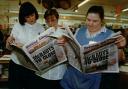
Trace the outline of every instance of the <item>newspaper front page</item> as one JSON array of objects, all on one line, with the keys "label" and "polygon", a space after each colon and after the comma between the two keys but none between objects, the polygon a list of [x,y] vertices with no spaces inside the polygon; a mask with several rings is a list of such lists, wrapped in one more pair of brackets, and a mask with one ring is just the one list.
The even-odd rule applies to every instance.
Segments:
[{"label": "newspaper front page", "polygon": [[110,38],[109,38],[104,41],[97,43],[96,43],[93,45],[84,46],[82,49],[84,51],[82,51],[83,53],[82,58],[81,62],[82,60],[82,64],[83,72],[86,73],[96,73],[100,72],[111,73],[117,73],[119,72],[119,68],[118,61],[119,63],[118,56],[118,49],[115,43],[116,40],[119,35],[120,37],[121,32],[116,32],[118,33],[113,33]]},{"label": "newspaper front page", "polygon": [[87,47],[85,45],[84,49],[82,62],[83,72],[88,73],[104,72],[109,73],[114,73],[119,72],[118,61],[118,49],[116,45],[114,44],[115,40],[116,39],[109,39],[103,42],[101,42],[95,45]]}]

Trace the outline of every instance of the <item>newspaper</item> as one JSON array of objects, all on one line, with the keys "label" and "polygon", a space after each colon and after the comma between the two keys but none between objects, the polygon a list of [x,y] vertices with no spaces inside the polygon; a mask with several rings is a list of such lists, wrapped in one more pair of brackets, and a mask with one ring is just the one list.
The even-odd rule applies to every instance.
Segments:
[{"label": "newspaper", "polygon": [[115,43],[115,42],[117,38],[121,33],[122,32],[119,32],[112,34],[112,36],[104,41],[97,43],[96,43],[92,45],[87,45],[82,47],[82,51],[80,52],[82,52],[81,63],[83,64],[81,64],[83,71],[81,72],[88,73],[96,73],[100,72],[111,73],[117,73],[119,72],[118,59],[118,49]]},{"label": "newspaper", "polygon": [[41,34],[37,37],[23,46],[22,48],[19,48],[14,45],[12,45],[13,50],[17,53],[19,58],[18,58],[21,64],[21,65],[25,66],[25,67],[35,71],[38,71],[42,73],[45,72],[53,67],[57,66],[58,65],[67,61],[67,58],[64,51],[63,47],[58,45],[56,39],[52,37],[49,36],[52,34],[53,34],[55,33],[51,30],[50,29],[54,29],[52,28],[51,27],[48,31],[45,31],[45,32]]},{"label": "newspaper", "polygon": [[[11,46],[15,49],[16,53],[19,53],[19,60],[21,64],[27,68],[40,72],[41,74],[63,63],[67,63],[67,64],[71,65],[78,70],[85,73],[90,73],[105,72],[110,73],[115,72],[119,72],[118,61],[118,49],[114,42],[120,34],[120,32],[114,34],[109,38],[102,42],[91,45],[81,47],[80,45],[74,37],[70,30],[67,28],[60,28],[54,29],[56,28],[51,27],[37,37],[31,41],[24,45],[22,49],[16,48],[16,46]],[[64,46],[62,46],[58,45],[57,40],[57,39],[61,37],[63,37],[68,40],[67,41]],[[24,59],[25,60],[20,60],[20,58]]]},{"label": "newspaper", "polygon": [[75,38],[70,30],[71,29],[65,28],[66,32],[67,30],[67,34],[68,35],[62,34],[65,35],[66,38],[67,36],[68,42],[69,45],[66,46],[67,50],[67,54],[68,64],[72,65],[73,67],[82,72],[83,70],[81,61],[82,55],[82,48],[81,50],[82,47],[81,46]]},{"label": "newspaper", "polygon": [[86,47],[85,45],[84,49],[82,62],[83,70],[83,71],[87,73],[94,72],[107,72],[105,73],[110,72],[119,72],[118,63],[118,49],[116,45],[114,44],[115,40],[116,39],[108,39],[104,41],[92,46]]}]

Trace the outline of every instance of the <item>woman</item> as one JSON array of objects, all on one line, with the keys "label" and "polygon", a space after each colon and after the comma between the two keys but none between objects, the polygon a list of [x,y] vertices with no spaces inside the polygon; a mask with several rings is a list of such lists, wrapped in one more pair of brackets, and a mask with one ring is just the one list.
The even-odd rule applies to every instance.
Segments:
[{"label": "woman", "polygon": [[[102,7],[103,6],[92,6],[92,8],[91,6],[87,12],[86,17],[87,17],[86,20],[86,26],[88,27],[82,27],[76,32],[75,37],[80,44],[81,46],[95,43],[100,42],[110,37],[113,33],[114,32],[108,29],[104,26],[104,11]],[[99,89],[100,87],[101,77],[101,75],[100,73],[90,74],[82,73],[77,70],[71,66],[69,66],[61,82],[61,84],[64,88],[65,89]],[[105,78],[103,76],[103,82],[105,83],[101,84],[102,85],[104,86],[100,89],[118,89],[116,88],[111,88],[111,84],[110,86],[109,83],[111,80],[104,79]],[[123,47],[126,43],[126,42],[123,36],[119,36],[116,42],[116,43],[118,47]],[[110,74],[106,74],[107,78],[113,76]]]},{"label": "woman", "polygon": [[35,72],[24,67],[23,67],[18,59],[18,57],[17,53],[14,53],[10,46],[11,44],[15,44],[16,46],[21,47],[29,41],[36,37],[41,33],[45,30],[44,29],[40,24],[36,22],[39,16],[37,11],[35,7],[29,2],[25,2],[20,6],[19,15],[19,23],[16,23],[13,28],[10,35],[7,40],[6,43],[6,47],[12,51],[11,58],[11,60],[9,64],[9,89],[40,89],[37,87],[43,87],[38,85],[43,84],[40,82],[45,80],[44,79],[36,75],[35,76]]},{"label": "woman", "polygon": [[[41,75],[38,76],[40,76],[46,79],[45,80],[45,81],[41,83],[45,85],[43,86],[48,85],[50,86],[44,88],[47,89],[54,89],[52,88],[57,89],[63,89],[60,84],[60,80],[61,80],[65,72],[66,68],[66,64],[65,63],[61,64],[49,70],[45,73]],[[59,29],[60,31],[58,23],[59,15],[57,11],[55,10],[57,9],[47,9],[44,15],[44,16],[46,23],[48,26],[50,28],[50,27],[54,29],[49,29],[48,29],[43,33],[52,34],[58,31]],[[63,38],[59,38],[57,41],[60,46],[65,44],[65,39]]]}]

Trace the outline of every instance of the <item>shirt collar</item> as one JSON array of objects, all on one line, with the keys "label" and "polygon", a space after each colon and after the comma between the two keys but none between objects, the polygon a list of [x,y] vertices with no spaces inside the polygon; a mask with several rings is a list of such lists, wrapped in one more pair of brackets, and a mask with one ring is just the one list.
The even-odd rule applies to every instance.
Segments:
[{"label": "shirt collar", "polygon": [[26,26],[31,27],[35,26],[37,24],[35,23],[32,25],[28,23],[25,23]]},{"label": "shirt collar", "polygon": [[97,36],[99,34],[103,32],[103,33],[107,31],[105,30],[107,30],[105,26],[103,26],[100,31],[96,32],[95,34],[91,35],[90,34],[87,28],[86,33],[87,38],[93,38]]}]

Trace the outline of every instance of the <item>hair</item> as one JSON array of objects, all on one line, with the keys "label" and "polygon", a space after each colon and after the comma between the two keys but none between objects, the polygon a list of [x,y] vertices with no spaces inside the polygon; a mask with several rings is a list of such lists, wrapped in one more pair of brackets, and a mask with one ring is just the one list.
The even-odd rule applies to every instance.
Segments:
[{"label": "hair", "polygon": [[86,16],[90,13],[94,13],[99,14],[101,20],[103,21],[104,19],[104,10],[102,6],[93,6],[89,8],[87,12]]},{"label": "hair", "polygon": [[59,15],[57,11],[55,10],[57,9],[47,9],[44,15],[45,20],[48,16],[54,15],[57,19],[59,19]]},{"label": "hair", "polygon": [[36,21],[39,17],[38,13],[36,9],[32,4],[33,3],[27,2],[23,2],[25,3],[21,4],[19,12],[19,23],[22,25],[24,25],[26,21],[25,18],[25,17],[30,15],[34,13],[35,13],[36,17]]}]

